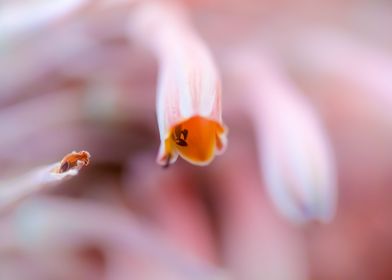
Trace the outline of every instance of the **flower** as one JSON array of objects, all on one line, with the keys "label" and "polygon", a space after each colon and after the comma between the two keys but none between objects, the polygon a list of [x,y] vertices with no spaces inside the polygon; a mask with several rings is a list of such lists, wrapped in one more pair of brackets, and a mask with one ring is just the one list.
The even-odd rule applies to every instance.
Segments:
[{"label": "flower", "polygon": [[145,3],[136,11],[131,24],[131,34],[142,41],[154,52],[159,62],[159,77],[157,93],[157,116],[161,143],[157,159],[158,163],[164,166],[174,163],[179,155],[189,162],[196,165],[206,165],[210,163],[216,154],[222,153],[226,145],[226,129],[222,122],[221,95],[221,88],[219,75],[209,51],[203,42],[191,28],[183,11],[180,7],[165,3]]}]

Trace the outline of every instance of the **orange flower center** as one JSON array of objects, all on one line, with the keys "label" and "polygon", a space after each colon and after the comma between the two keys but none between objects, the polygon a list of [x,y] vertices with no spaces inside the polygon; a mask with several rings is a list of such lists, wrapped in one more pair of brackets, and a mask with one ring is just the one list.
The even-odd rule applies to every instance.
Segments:
[{"label": "orange flower center", "polygon": [[167,154],[171,155],[174,149],[185,159],[192,163],[201,165],[206,164],[214,157],[215,151],[215,147],[218,151],[223,149],[223,144],[220,137],[224,133],[224,129],[218,122],[204,118],[205,117],[196,116],[188,119],[171,128],[170,137],[166,140],[165,145],[167,148]]}]

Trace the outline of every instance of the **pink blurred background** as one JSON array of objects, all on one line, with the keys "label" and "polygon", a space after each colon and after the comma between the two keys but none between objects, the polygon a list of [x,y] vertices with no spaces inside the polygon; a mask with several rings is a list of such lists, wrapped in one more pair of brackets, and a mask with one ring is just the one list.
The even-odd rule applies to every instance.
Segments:
[{"label": "pink blurred background", "polygon": [[[155,112],[155,94],[158,72],[157,63],[150,52],[128,34],[129,22],[136,6],[149,1],[29,0],[9,0],[0,2],[0,181],[21,176],[33,168],[58,161],[71,150],[88,150],[92,156],[90,165],[82,170],[79,175],[51,189],[34,194],[0,216],[0,279],[196,279],[291,280],[392,279],[392,178],[392,3],[386,0],[324,1],[189,0],[181,2],[195,30],[210,49],[222,77],[223,95],[223,118],[229,129],[229,148],[208,167],[195,167],[180,159],[167,170],[154,163],[159,144]],[[252,106],[244,100],[255,87],[249,86],[248,77],[262,88],[270,82],[270,76],[275,77],[273,82],[310,106],[324,129],[333,157],[337,194],[335,216],[328,224],[315,221],[298,223],[281,214],[267,190],[265,172],[270,162],[260,160],[266,130],[257,130],[258,119],[254,114],[264,107]],[[268,60],[262,74],[240,63],[243,55],[251,59]],[[291,118],[286,111],[277,109],[275,118]],[[301,133],[294,121],[290,131]],[[273,118],[266,126],[275,127]],[[271,64],[279,69],[277,77]],[[313,167],[299,165],[300,170]]]}]

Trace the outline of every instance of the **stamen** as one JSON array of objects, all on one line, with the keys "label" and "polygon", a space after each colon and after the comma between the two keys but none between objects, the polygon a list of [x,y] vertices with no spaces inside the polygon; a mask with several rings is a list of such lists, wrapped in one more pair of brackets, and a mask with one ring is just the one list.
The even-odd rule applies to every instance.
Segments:
[{"label": "stamen", "polygon": [[[174,140],[177,145],[184,147],[188,146],[188,143],[186,142],[188,134],[188,130],[186,129],[182,130],[181,128],[183,127],[180,125],[179,125],[175,127],[174,132],[172,135],[172,139]],[[182,137],[183,135],[183,139]]]},{"label": "stamen", "polygon": [[63,173],[71,169],[72,168],[76,167],[81,164],[81,165],[86,166],[89,164],[90,154],[86,151],[77,152],[73,151],[73,152],[67,155],[62,159],[58,173]]}]

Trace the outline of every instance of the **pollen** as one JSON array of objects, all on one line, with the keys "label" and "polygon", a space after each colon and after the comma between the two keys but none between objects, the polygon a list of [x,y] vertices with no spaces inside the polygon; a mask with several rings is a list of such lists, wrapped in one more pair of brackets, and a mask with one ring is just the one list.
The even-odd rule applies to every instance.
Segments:
[{"label": "pollen", "polygon": [[58,173],[63,173],[73,168],[77,167],[81,165],[83,166],[87,166],[89,164],[90,156],[89,152],[85,151],[81,151],[79,152],[73,151],[65,156],[62,160],[59,168]]}]

